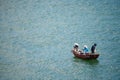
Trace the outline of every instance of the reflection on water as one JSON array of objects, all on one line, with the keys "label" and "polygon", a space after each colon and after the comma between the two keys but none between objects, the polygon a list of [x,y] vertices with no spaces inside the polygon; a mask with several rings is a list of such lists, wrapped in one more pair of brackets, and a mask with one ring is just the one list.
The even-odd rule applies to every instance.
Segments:
[{"label": "reflection on water", "polygon": [[82,59],[75,57],[73,57],[73,61],[76,62],[87,64],[91,65],[95,65],[99,64],[99,60],[95,59],[89,59],[91,60],[86,59]]}]

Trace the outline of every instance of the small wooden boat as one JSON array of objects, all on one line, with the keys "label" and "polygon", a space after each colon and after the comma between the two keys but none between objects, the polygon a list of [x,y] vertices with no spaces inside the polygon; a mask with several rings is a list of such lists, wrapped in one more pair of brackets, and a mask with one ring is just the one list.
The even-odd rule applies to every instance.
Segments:
[{"label": "small wooden boat", "polygon": [[77,51],[72,50],[72,54],[73,53],[75,57],[83,59],[97,59],[99,56],[99,54],[98,54],[94,53],[96,54],[90,53],[84,53],[86,54],[82,53],[81,53]]}]

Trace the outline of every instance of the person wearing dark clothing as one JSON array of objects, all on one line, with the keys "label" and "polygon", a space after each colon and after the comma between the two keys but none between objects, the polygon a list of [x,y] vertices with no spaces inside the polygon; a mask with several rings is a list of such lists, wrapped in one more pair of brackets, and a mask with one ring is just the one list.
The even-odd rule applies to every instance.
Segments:
[{"label": "person wearing dark clothing", "polygon": [[97,44],[93,44],[95,45],[92,45],[91,49],[91,53],[95,53],[96,48]]}]

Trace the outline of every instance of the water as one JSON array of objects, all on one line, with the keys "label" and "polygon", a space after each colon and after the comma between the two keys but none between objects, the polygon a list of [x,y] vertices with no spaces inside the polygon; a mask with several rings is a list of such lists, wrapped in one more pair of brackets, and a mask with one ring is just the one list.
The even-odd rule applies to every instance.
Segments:
[{"label": "water", "polygon": [[[119,0],[85,0],[87,1],[81,0],[0,0],[0,80],[97,80],[120,80],[120,54],[119,56],[120,50],[120,35],[119,37],[120,31],[120,10],[119,6],[120,2]],[[72,53],[70,52],[75,42],[79,43],[81,49],[85,43],[90,48],[93,43],[98,43],[97,50],[100,56],[97,60],[82,60],[74,57]]]}]

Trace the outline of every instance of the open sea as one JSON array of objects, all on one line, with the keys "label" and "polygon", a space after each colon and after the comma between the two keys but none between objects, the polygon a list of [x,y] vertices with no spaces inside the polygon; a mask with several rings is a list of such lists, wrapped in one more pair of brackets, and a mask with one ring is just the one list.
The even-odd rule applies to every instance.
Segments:
[{"label": "open sea", "polygon": [[[120,0],[0,0],[0,80],[120,80]],[[100,55],[98,59],[94,60],[84,60],[76,58],[71,52],[71,50],[76,42],[80,44],[80,49],[82,49],[84,45],[88,46],[89,50],[94,43],[97,43],[97,48],[96,46],[97,51]]]}]

